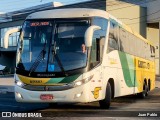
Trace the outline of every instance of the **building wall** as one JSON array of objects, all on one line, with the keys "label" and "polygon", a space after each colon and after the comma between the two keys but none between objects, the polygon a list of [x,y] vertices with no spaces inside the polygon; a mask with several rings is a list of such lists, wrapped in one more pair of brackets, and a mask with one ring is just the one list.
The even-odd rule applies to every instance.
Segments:
[{"label": "building wall", "polygon": [[[160,40],[159,35],[159,28],[157,28],[153,26],[153,28],[150,24],[147,28],[147,39],[151,40],[153,42],[155,46],[159,46],[159,38]],[[155,53],[156,51],[155,57],[156,69],[156,73],[158,76],[160,72],[159,67],[160,69],[159,62],[160,62],[159,59],[159,49],[156,49]]]},{"label": "building wall", "polygon": [[[138,6],[138,5],[127,3],[126,2],[118,1],[115,0],[115,2],[109,2],[107,5],[107,11],[114,16],[119,19],[124,23],[131,27],[133,30],[140,34],[144,37],[146,38],[146,8]],[[140,17],[143,16],[145,17]]]},{"label": "building wall", "polygon": [[0,23],[0,29],[3,28],[12,27],[17,26],[21,25],[20,26],[23,24],[24,20],[25,19],[21,20],[7,22]]},{"label": "building wall", "polygon": [[106,10],[106,0],[94,0],[92,1],[79,3],[68,5],[60,7],[58,8],[91,8],[95,9]]},{"label": "building wall", "polygon": [[[160,21],[160,6],[159,8],[160,4],[160,0],[153,0],[149,2],[148,1],[147,8],[148,8],[147,11],[147,22],[151,24],[156,24],[153,26],[157,28],[153,28],[151,27],[149,28],[150,32],[148,33],[148,37],[152,37],[153,38],[152,41],[154,42],[155,46],[159,46],[157,47],[160,48],[160,26],[159,28],[160,24],[159,25]],[[160,54],[160,49],[158,49],[156,51],[156,71],[157,75],[160,75],[160,62],[159,58]]]}]

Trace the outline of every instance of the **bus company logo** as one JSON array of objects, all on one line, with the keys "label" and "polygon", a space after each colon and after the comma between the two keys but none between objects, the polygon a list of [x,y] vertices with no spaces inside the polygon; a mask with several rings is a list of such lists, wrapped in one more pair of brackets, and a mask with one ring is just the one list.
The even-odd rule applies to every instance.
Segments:
[{"label": "bus company logo", "polygon": [[110,61],[110,64],[117,64],[117,59],[111,58],[109,56],[108,60]]},{"label": "bus company logo", "polygon": [[11,112],[2,112],[2,117],[11,117]]},{"label": "bus company logo", "polygon": [[95,99],[97,99],[99,96],[99,92],[101,89],[101,87],[95,87],[94,91],[92,91],[93,94]]},{"label": "bus company logo", "polygon": [[54,77],[56,75],[54,74],[37,74],[37,77]]},{"label": "bus company logo", "polygon": [[146,62],[142,61],[139,60],[138,63],[138,67],[141,68],[150,69],[150,64]]}]

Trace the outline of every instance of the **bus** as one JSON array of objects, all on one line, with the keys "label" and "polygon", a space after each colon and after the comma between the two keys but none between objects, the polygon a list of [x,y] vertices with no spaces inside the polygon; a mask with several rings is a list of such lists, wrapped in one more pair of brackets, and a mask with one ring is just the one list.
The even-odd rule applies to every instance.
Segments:
[{"label": "bus", "polygon": [[101,108],[106,109],[110,107],[111,99],[122,96],[135,94],[143,98],[149,94],[147,93],[155,88],[155,64],[154,60],[155,54],[155,49],[153,44],[135,32],[116,18],[105,11],[96,9],[78,8],[70,8],[66,9],[58,9],[41,11],[29,14],[23,24],[21,29],[14,28],[6,32],[4,38],[4,48],[8,48],[8,41],[9,35],[16,32],[20,32],[19,40],[17,46],[16,68],[16,72],[14,77],[15,81],[15,99],[19,102],[53,103],[84,103],[98,101]]}]

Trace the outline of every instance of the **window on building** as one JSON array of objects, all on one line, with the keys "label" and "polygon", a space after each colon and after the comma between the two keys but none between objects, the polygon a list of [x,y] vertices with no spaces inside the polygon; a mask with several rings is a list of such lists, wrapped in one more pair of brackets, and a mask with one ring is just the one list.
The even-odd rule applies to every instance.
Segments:
[{"label": "window on building", "polygon": [[[10,34],[9,41],[9,46],[16,46],[17,44],[18,39],[19,35],[19,32],[15,33],[14,32],[11,36]],[[7,31],[8,30],[16,27],[19,28],[21,27],[19,26],[13,26],[15,27],[2,28],[0,32],[1,33],[0,38],[1,36],[1,40],[0,44],[1,42],[0,47],[3,47],[3,41],[4,35]]]}]

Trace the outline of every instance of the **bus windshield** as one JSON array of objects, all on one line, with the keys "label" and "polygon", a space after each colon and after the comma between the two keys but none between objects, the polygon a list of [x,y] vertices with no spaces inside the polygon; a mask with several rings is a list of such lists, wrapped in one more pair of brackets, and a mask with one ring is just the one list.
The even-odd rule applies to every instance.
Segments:
[{"label": "bus windshield", "polygon": [[83,51],[84,41],[84,36],[85,32],[89,25],[89,21],[87,20],[55,20],[28,20],[30,21],[25,21],[22,30],[20,37],[19,47],[20,51],[20,59],[17,65],[17,69],[32,72],[61,72],[64,70],[66,71],[80,68],[84,68],[86,66],[87,56],[87,51]]}]

